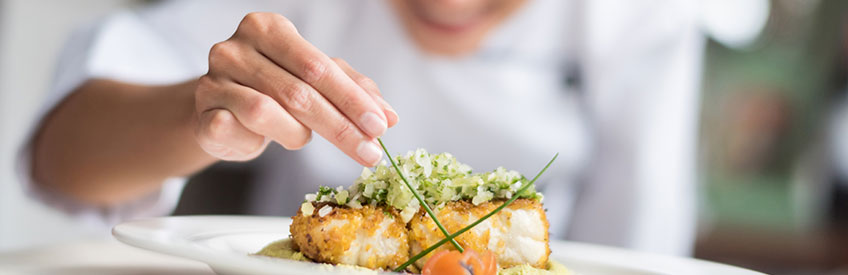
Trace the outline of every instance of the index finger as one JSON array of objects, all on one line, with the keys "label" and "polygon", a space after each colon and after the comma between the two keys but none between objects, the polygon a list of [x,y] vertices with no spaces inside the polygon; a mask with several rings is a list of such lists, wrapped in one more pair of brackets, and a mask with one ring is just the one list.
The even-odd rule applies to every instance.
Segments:
[{"label": "index finger", "polygon": [[375,82],[369,78],[354,69],[344,60],[337,58],[331,58],[349,77],[369,94],[375,102],[378,102],[381,106],[387,119],[388,127],[393,127],[398,122],[399,118],[397,113],[383,98]]},{"label": "index finger", "polygon": [[273,26],[266,28],[261,38],[252,40],[259,52],[266,56],[276,64],[314,88],[359,128],[368,135],[375,138],[381,136],[386,130],[388,126],[387,119],[380,105],[363,89],[356,83],[334,62],[326,55],[299,35],[293,25],[281,16],[274,21]]}]

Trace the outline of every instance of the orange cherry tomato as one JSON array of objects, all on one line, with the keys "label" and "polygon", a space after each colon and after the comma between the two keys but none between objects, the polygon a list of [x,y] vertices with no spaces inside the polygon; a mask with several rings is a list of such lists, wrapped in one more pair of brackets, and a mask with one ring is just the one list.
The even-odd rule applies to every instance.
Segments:
[{"label": "orange cherry tomato", "polygon": [[481,254],[469,249],[462,253],[455,251],[442,251],[431,256],[425,264],[422,270],[422,275],[496,275],[498,270],[497,261],[495,254],[487,250]]}]

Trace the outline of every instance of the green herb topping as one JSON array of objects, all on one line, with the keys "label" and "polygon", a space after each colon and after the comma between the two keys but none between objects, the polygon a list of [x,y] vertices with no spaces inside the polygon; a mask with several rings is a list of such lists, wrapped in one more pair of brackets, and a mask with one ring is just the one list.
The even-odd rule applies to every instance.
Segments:
[{"label": "green herb topping", "polygon": [[[423,149],[418,149],[403,156],[395,156],[394,160],[409,182],[431,207],[440,208],[448,202],[462,200],[469,200],[476,205],[495,199],[510,199],[528,180],[518,172],[504,169],[500,167],[491,172],[473,173],[470,166],[458,162],[450,153],[432,154]],[[364,205],[386,205],[394,207],[400,211],[400,216],[404,222],[408,222],[421,206],[395,170],[384,161],[374,169],[364,168],[359,178],[348,189],[339,188],[320,187],[318,192],[305,195],[305,203],[318,202],[331,202],[357,209]],[[519,192],[518,197],[541,200],[543,195],[535,191],[534,185]]]}]

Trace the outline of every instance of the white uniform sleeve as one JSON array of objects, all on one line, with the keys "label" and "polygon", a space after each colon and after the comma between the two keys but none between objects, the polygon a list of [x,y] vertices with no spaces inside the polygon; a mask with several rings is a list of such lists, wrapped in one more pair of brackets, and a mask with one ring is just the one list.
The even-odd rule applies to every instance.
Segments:
[{"label": "white uniform sleeve", "polygon": [[596,152],[591,167],[578,195],[566,238],[667,254],[687,255],[691,253],[696,225],[695,166],[699,92],[703,39],[698,29],[696,1],[653,1],[649,6],[642,1],[625,2],[607,0],[585,1],[583,44],[580,50],[586,101],[595,139]]},{"label": "white uniform sleeve", "polygon": [[[128,11],[112,16],[80,30],[73,35],[60,56],[53,85],[34,126],[73,90],[88,79],[95,78],[106,78],[135,83],[152,84],[162,84],[178,82],[196,76],[196,69],[191,68],[169,42],[147,26],[137,13]],[[173,211],[184,185],[185,179],[179,178],[170,179],[165,182],[162,189],[135,201],[112,207],[95,207],[83,204],[33,183],[30,168],[31,145],[28,141],[20,152],[18,172],[25,192],[33,198],[62,211],[92,226],[108,228],[120,221],[140,217],[165,215]]]}]

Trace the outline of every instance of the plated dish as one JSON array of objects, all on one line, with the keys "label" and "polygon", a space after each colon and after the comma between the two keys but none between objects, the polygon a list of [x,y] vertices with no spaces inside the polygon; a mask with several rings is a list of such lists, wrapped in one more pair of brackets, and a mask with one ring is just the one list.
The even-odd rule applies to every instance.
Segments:
[{"label": "plated dish", "polygon": [[[120,240],[131,245],[208,262],[218,273],[273,273],[277,274],[344,273],[374,274],[392,272],[455,275],[560,275],[583,274],[581,263],[567,263],[574,259],[552,256],[555,245],[550,242],[542,194],[535,191],[534,183],[556,159],[556,154],[535,177],[529,179],[517,172],[499,168],[489,172],[476,173],[448,153],[435,154],[420,149],[389,159],[391,166],[384,162],[373,169],[365,168],[351,187],[322,187],[315,193],[305,195],[301,207],[291,219],[280,219],[277,227],[268,227],[274,220],[247,220],[255,224],[245,224],[246,217],[207,217],[167,218],[122,224],[114,228],[113,234]],[[717,270],[730,267],[713,264]],[[234,221],[229,224],[216,224],[225,220]],[[628,274],[621,268],[616,274]]]},{"label": "plated dish", "polygon": [[550,252],[547,220],[542,202],[543,196],[535,190],[534,181],[517,172],[499,168],[489,172],[477,173],[448,153],[431,154],[422,148],[390,159],[391,165],[385,162],[373,169],[366,168],[350,187],[321,187],[316,193],[306,194],[302,206],[293,218],[293,223],[290,229],[291,238],[280,240],[259,251],[257,255],[386,271],[432,274],[471,274],[480,275],[503,274],[570,274],[565,267],[549,259]]},{"label": "plated dish", "polygon": [[[116,239],[129,245],[153,251],[207,263],[217,274],[254,274],[313,275],[336,274],[382,274],[372,271],[367,272],[332,269],[327,269],[327,265],[264,257],[250,256],[274,241],[287,238],[291,219],[286,217],[234,216],[177,216],[145,219],[127,222],[115,226],[112,231]],[[549,244],[551,251],[549,258],[561,263],[575,274],[584,275],[618,274],[623,275],[675,274],[708,275],[718,274],[729,275],[762,275],[762,273],[722,264],[687,258],[658,255],[589,244],[551,240]]]}]

